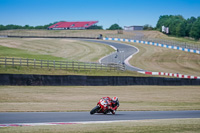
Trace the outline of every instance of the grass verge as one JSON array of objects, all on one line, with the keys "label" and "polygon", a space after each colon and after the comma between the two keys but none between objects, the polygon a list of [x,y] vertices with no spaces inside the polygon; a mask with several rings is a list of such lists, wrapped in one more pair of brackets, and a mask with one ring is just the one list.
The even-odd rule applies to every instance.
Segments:
[{"label": "grass verge", "polygon": [[159,132],[166,133],[172,133],[170,132],[176,133],[180,133],[178,132],[185,133],[199,133],[200,129],[200,119],[165,119],[161,120],[137,120],[129,122],[120,122],[101,124],[89,124],[67,125],[47,126],[42,126],[22,127],[12,127],[0,128],[0,132],[3,133],[14,133],[12,132],[19,133],[33,133],[37,132],[44,133],[67,133],[65,132],[72,133],[88,133],[93,132],[98,133],[111,132],[120,133],[124,132],[133,133],[161,133]]},{"label": "grass verge", "polygon": [[52,59],[50,60],[66,60],[65,58],[59,57],[48,55],[40,54],[36,52],[33,52],[32,50],[32,52],[20,49],[7,47],[3,46],[0,46],[0,56],[3,57],[13,57],[26,58],[39,59],[48,60]]},{"label": "grass verge", "polygon": [[31,74],[48,75],[80,75],[97,76],[130,76],[145,77],[149,77],[152,75],[147,75],[141,74],[137,72],[127,71],[117,71],[95,70],[86,70],[88,71],[80,70],[62,70],[51,68],[52,69],[44,68],[39,68],[21,67],[18,66],[14,67],[10,67],[0,66],[0,74]]},{"label": "grass verge", "polygon": [[72,86],[74,87],[66,86],[18,86],[0,86],[0,112],[31,111],[88,111],[92,109],[96,104],[101,97],[106,96],[116,96],[119,98],[120,104],[119,110],[131,111],[142,110],[146,111],[149,110],[200,110],[200,91],[199,86]]},{"label": "grass verge", "polygon": [[160,47],[152,46],[144,44],[130,43],[126,43],[137,47],[139,50],[139,52],[130,59],[129,63],[134,66],[145,70],[157,72],[177,73],[188,75],[199,76],[200,76],[200,55],[198,54],[185,52],[183,51],[169,49]]},{"label": "grass verge", "polygon": [[98,62],[98,59],[114,51],[112,48],[104,44],[99,45],[99,43],[88,42],[84,41],[68,39],[64,39],[36,38],[0,38],[0,56],[15,57],[30,58],[41,59],[58,60],[56,59],[69,60],[75,61],[90,62]]}]

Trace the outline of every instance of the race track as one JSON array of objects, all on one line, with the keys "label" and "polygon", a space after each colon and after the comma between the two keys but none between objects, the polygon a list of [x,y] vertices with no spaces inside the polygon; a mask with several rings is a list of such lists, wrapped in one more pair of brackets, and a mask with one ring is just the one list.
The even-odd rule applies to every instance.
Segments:
[{"label": "race track", "polygon": [[115,113],[117,114],[116,115],[108,114],[106,115],[102,114],[98,114],[90,115],[89,112],[12,112],[0,113],[0,124],[23,123],[39,123],[58,122],[79,122],[98,121],[109,121],[128,120],[138,120],[157,119],[165,119],[184,118],[200,118],[200,111],[119,111]]},{"label": "race track", "polygon": [[118,42],[105,41],[95,40],[85,40],[85,41],[101,43],[111,46],[113,49],[114,47],[116,51],[100,59],[100,63],[125,63],[125,68],[126,70],[135,71],[146,71],[144,70],[143,70],[139,68],[132,66],[128,63],[128,61],[132,55],[136,54],[136,53],[140,51],[135,47],[130,45],[129,45]]},{"label": "race track", "polygon": [[[138,120],[159,119],[165,119],[186,118],[200,118],[200,110],[196,111],[119,111],[115,114],[117,115],[108,114],[106,115],[102,114],[98,114],[90,115],[89,112],[1,112],[0,115],[0,127],[4,124],[26,123],[40,123],[61,122],[85,122],[106,121],[110,121],[131,120]],[[109,62],[118,63],[123,63],[124,61],[127,70],[136,71],[144,71],[144,70],[131,66],[128,62],[129,57],[130,57],[138,52],[137,48],[129,45],[116,42],[103,41],[95,40],[86,40],[84,41],[96,42],[106,44],[115,48],[116,48],[116,51],[105,57],[104,57],[99,61],[102,63],[111,63]]]}]

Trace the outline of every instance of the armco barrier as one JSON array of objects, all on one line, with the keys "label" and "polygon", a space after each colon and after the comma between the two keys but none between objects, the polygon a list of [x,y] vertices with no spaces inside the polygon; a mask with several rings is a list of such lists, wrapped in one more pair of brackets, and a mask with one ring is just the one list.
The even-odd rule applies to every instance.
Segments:
[{"label": "armco barrier", "polygon": [[183,47],[169,45],[157,43],[145,41],[135,40],[127,39],[113,38],[103,38],[103,40],[109,40],[118,41],[129,42],[138,43],[150,45],[163,47],[171,49],[179,50],[188,52],[200,54],[200,51],[186,48],[181,48]]},{"label": "armco barrier", "polygon": [[0,74],[0,85],[28,86],[28,85],[37,86],[111,86],[140,85],[200,85],[200,79],[191,79],[171,78],[151,77],[139,77],[119,76],[91,76],[71,75],[35,75],[15,74]]}]

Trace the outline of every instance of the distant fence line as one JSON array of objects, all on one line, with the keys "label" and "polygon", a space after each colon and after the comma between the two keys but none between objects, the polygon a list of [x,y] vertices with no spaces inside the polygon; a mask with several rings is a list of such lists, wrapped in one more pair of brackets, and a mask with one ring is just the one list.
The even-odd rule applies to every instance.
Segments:
[{"label": "distant fence line", "polygon": [[[96,33],[87,33],[79,32],[81,33],[77,32],[67,32],[63,33],[51,32],[54,31],[56,30],[51,30],[50,32],[46,32],[41,30],[41,32],[34,32],[35,31],[33,30],[29,30],[31,31],[30,32],[23,32],[23,30],[22,30],[18,32],[17,31],[15,32],[11,32],[8,30],[9,31],[4,30],[6,31],[0,31],[0,36],[9,37],[16,37],[27,38],[31,37],[35,38],[33,37],[40,38],[86,38],[97,39],[101,36],[100,35],[99,33],[94,34]],[[32,31],[34,31],[32,32],[31,32]]]},{"label": "distant fence line", "polygon": [[0,66],[9,67],[23,67],[40,68],[56,69],[61,70],[78,71],[90,71],[95,70],[95,71],[99,70],[106,71],[124,71],[125,69],[125,67],[121,64],[105,64],[95,63],[81,62],[67,61],[43,60],[30,59],[20,58],[16,58],[0,57]]},{"label": "distant fence line", "polygon": [[157,38],[142,38],[141,41],[145,41],[157,43],[168,45],[179,47],[190,49],[196,50],[200,50],[200,45],[194,44],[183,42],[176,41],[172,40],[161,39]]},{"label": "distant fence line", "polygon": [[128,39],[142,41],[144,41],[156,43],[168,45],[179,47],[191,49],[198,50],[200,51],[200,45],[196,44],[186,43],[188,42],[182,42],[178,41],[170,40],[155,38],[147,38],[143,36],[138,36],[122,35],[114,35],[108,34],[110,35],[106,35],[105,38],[115,38]]},{"label": "distant fence line", "polygon": [[186,48],[177,46],[163,44],[151,42],[145,41],[134,40],[128,39],[114,38],[103,38],[103,40],[108,40],[117,41],[128,42],[137,43],[151,45],[155,46],[164,47],[166,48],[179,50],[187,52],[195,53],[200,54],[200,51],[198,50]]}]

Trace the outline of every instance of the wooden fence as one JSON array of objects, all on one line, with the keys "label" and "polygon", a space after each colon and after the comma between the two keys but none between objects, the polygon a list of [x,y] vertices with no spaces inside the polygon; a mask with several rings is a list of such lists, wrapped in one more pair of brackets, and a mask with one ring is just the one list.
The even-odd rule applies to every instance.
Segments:
[{"label": "wooden fence", "polygon": [[0,66],[9,67],[17,67],[15,66],[22,67],[40,68],[55,69],[63,70],[76,71],[90,71],[95,70],[95,71],[99,70],[108,71],[121,71],[125,70],[125,67],[121,64],[105,64],[95,63],[81,62],[67,61],[43,60],[30,59],[20,58],[14,58],[0,57]]}]

